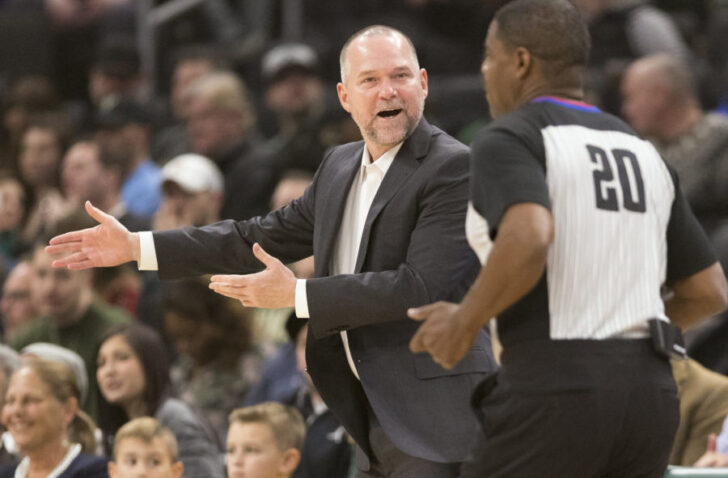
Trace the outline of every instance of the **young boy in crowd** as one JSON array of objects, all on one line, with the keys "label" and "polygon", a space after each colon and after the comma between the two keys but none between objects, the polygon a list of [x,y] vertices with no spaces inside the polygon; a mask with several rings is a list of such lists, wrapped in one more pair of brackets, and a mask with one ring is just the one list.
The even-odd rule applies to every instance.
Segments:
[{"label": "young boy in crowd", "polygon": [[236,409],[230,414],[226,453],[228,478],[289,478],[299,464],[305,432],[305,426],[301,415],[295,408],[272,402],[265,402],[258,405]]},{"label": "young boy in crowd", "polygon": [[181,478],[183,471],[183,465],[178,456],[178,445],[172,432],[152,417],[142,417],[130,421],[120,428],[116,434],[113,451],[113,460],[108,463],[108,471],[110,478],[135,478],[142,475],[148,478]]}]

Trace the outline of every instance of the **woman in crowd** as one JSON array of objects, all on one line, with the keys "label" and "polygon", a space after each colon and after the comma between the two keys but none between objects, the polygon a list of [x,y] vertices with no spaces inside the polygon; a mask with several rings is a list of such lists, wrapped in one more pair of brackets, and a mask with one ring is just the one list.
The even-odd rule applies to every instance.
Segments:
[{"label": "woman in crowd", "polygon": [[0,478],[10,477],[19,478],[107,478],[107,460],[92,455],[95,442],[93,421],[79,409],[80,392],[73,372],[62,363],[40,359],[28,359],[11,377],[2,411],[2,421],[9,431],[18,450],[24,457],[19,464],[0,471]]},{"label": "woman in crowd", "polygon": [[165,346],[160,336],[152,329],[138,323],[123,325],[113,330],[102,340],[97,356],[97,381],[100,389],[99,402],[99,426],[103,432],[105,449],[108,455],[113,447],[113,437],[119,428],[131,419],[144,416],[153,416],[164,426],[170,429],[179,443],[179,456],[184,465],[184,478],[221,478],[223,474],[221,454],[211,434],[188,406],[170,396],[170,378]]}]

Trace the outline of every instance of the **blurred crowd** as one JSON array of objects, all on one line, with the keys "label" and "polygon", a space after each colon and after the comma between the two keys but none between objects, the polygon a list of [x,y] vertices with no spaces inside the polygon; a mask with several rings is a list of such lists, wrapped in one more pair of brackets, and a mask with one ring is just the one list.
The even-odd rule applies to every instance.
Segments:
[{"label": "blurred crowd", "polygon": [[[329,412],[304,371],[307,326],[288,310],[250,310],[209,290],[205,278],[163,283],[153,274],[129,266],[89,271],[54,270],[43,247],[52,235],[95,225],[81,208],[87,200],[117,218],[132,231],[198,226],[224,219],[246,219],[285,206],[303,193],[330,146],[361,139],[355,125],[340,107],[336,95],[339,50],[348,36],[368,24],[383,23],[400,29],[411,37],[430,76],[430,96],[425,114],[429,121],[466,143],[489,118],[479,74],[483,41],[490,16],[507,0],[299,0],[204,0],[181,7],[177,0],[0,0],[0,271],[3,350],[0,354],[0,404],[15,370],[30,356],[63,361],[76,375],[79,405],[98,428],[84,452],[111,455],[114,435],[129,419],[152,415],[176,436],[185,476],[223,477],[222,459],[230,412],[241,406],[276,400],[299,409],[308,431],[295,477],[343,477],[351,467],[351,440]],[[626,120],[652,142],[677,173],[683,190],[728,271],[728,62],[728,1],[574,0],[589,23],[593,44],[588,89],[590,102]],[[728,382],[728,325],[718,317],[689,337],[690,355],[702,364],[681,369],[687,378],[715,372],[716,383]],[[685,437],[693,448],[675,451],[673,463],[691,464],[703,454],[709,433],[718,433],[728,410],[728,399],[723,398],[709,427]],[[300,279],[313,274],[313,258],[291,265]],[[18,459],[17,450],[6,433],[2,459]],[[148,21],[167,13],[149,35]],[[704,390],[701,384],[681,390]]]}]

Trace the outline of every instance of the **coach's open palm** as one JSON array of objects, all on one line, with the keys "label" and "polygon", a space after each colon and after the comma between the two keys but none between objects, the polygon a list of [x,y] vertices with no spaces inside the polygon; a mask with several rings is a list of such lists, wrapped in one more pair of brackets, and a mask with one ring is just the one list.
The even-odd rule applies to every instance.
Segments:
[{"label": "coach's open palm", "polygon": [[117,265],[134,260],[138,260],[139,254],[139,242],[138,235],[130,233],[117,219],[93,206],[88,200],[84,205],[89,215],[99,222],[97,226],[60,235],[53,238],[45,249],[48,254],[55,255],[63,255],[52,263],[53,267],[66,267],[72,270],[77,270],[95,267],[105,267]]}]

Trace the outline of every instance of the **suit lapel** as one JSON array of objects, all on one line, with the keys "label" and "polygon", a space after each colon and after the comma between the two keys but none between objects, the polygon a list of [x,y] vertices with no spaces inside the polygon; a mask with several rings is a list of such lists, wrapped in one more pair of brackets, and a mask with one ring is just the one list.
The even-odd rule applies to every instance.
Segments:
[{"label": "suit lapel", "polygon": [[372,225],[387,204],[402,188],[408,178],[419,165],[419,160],[428,153],[431,134],[431,127],[423,118],[413,133],[405,142],[392,163],[375,196],[367,216],[362,235],[355,268],[355,273],[361,272],[369,241]]},{"label": "suit lapel", "polygon": [[[321,238],[322,244],[320,258],[316,256],[316,277],[330,275],[330,262],[334,244],[339,231],[349,192],[353,181],[360,167],[363,150],[363,141],[362,146],[357,149],[354,155],[337,159],[338,165],[336,171],[325,195],[325,204],[319,217],[323,219],[315,225],[321,228]],[[316,254],[320,254],[317,249]]]}]

